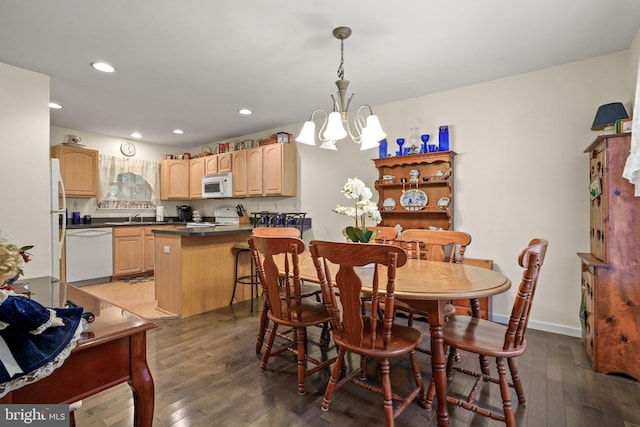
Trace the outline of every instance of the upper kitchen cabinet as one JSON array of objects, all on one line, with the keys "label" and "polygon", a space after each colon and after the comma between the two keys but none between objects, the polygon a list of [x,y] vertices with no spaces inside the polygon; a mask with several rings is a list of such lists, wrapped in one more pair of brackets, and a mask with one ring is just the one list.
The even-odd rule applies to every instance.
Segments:
[{"label": "upper kitchen cabinet", "polygon": [[297,163],[296,148],[293,144],[277,143],[264,146],[232,152],[233,164],[233,197],[287,196],[295,196],[297,187]]},{"label": "upper kitchen cabinet", "polygon": [[191,199],[202,199],[202,178],[205,174],[205,158],[190,159],[190,189],[189,191]]},{"label": "upper kitchen cabinet", "polygon": [[98,151],[78,147],[74,147],[62,145],[56,145],[51,147],[51,157],[59,159],[60,163],[61,173],[65,185],[66,197],[96,197],[98,184]]},{"label": "upper kitchen cabinet", "polygon": [[209,175],[218,173],[218,155],[210,155],[212,156],[207,156],[203,158],[204,160],[204,173],[205,175]]},{"label": "upper kitchen cabinet", "polygon": [[217,160],[218,173],[232,172],[232,153],[230,152],[229,152],[217,155],[218,161]]},{"label": "upper kitchen cabinet", "polygon": [[262,179],[263,195],[268,196],[295,196],[297,191],[297,154],[295,145],[287,143],[276,143],[267,145],[262,147],[263,151],[262,153],[263,163]]},{"label": "upper kitchen cabinet", "polygon": [[246,150],[247,154],[247,167],[246,188],[248,196],[262,196],[263,192],[263,148],[259,147]]},{"label": "upper kitchen cabinet", "polygon": [[190,160],[162,160],[160,163],[160,196],[161,200],[188,200],[190,197]]},{"label": "upper kitchen cabinet", "polygon": [[248,150],[239,150],[231,153],[232,157],[233,179],[233,197],[247,197],[247,156]]}]

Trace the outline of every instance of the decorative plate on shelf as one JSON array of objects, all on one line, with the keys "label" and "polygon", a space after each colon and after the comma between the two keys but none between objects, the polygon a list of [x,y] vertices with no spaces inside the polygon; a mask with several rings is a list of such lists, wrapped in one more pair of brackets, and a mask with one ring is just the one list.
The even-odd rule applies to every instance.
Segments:
[{"label": "decorative plate on shelf", "polygon": [[448,207],[450,203],[450,199],[447,197],[443,197],[439,199],[437,205],[440,208],[444,208]]},{"label": "decorative plate on shelf", "polygon": [[428,198],[425,192],[421,190],[417,189],[411,189],[406,191],[401,195],[400,202],[401,206],[403,206],[405,210],[418,210],[422,209],[426,206],[428,202]]},{"label": "decorative plate on shelf", "polygon": [[391,211],[395,209],[396,203],[394,199],[392,198],[388,198],[383,201],[383,210],[387,211]]}]

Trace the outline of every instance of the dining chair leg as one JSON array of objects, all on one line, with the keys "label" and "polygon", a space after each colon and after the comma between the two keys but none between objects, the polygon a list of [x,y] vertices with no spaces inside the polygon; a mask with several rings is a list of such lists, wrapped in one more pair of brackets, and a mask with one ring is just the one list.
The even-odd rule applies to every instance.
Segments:
[{"label": "dining chair leg", "polygon": [[429,386],[426,395],[425,404],[425,408],[430,409],[432,409],[432,406],[436,391],[435,387],[435,383],[433,379],[432,378],[429,382]]},{"label": "dining chair leg", "polygon": [[520,404],[524,404],[526,401],[524,390],[521,380],[519,376],[517,367],[515,359],[509,357],[507,360],[513,384]]},{"label": "dining chair leg", "polygon": [[481,370],[482,373],[486,375],[490,375],[490,365],[489,360],[487,356],[481,355],[479,357],[479,362]]},{"label": "dining chair leg", "polygon": [[267,301],[265,300],[261,314],[260,320],[259,329],[256,341],[256,354],[260,354],[262,349],[265,334],[269,323],[267,314],[268,310]]},{"label": "dining chair leg", "polygon": [[327,385],[321,406],[322,411],[328,411],[330,402],[331,402],[333,393],[344,364],[345,350],[339,348],[336,360],[332,369],[331,375]]},{"label": "dining chair leg", "polygon": [[394,425],[394,419],[393,398],[391,386],[390,373],[390,364],[388,359],[380,359],[380,367],[382,378],[382,391],[384,402],[384,409],[386,425],[388,427]]},{"label": "dining chair leg", "polygon": [[504,414],[505,420],[507,427],[516,427],[514,414],[512,406],[510,389],[506,372],[505,362],[504,358],[497,358],[497,366],[499,381],[500,389],[503,405]]},{"label": "dining chair leg", "polygon": [[409,353],[410,360],[411,366],[413,372],[416,385],[418,387],[419,391],[418,397],[422,404],[426,406],[426,389],[425,391],[422,375],[415,351]]},{"label": "dining chair leg", "polygon": [[367,379],[366,367],[367,363],[367,359],[365,356],[361,356],[360,361],[360,366],[359,379],[363,381]]},{"label": "dining chair leg", "polygon": [[323,347],[327,346],[330,342],[330,336],[329,323],[327,322],[322,325],[322,329],[319,342],[320,346]]},{"label": "dining chair leg", "polygon": [[298,395],[305,395],[305,387],[306,365],[306,347],[307,343],[306,332],[306,328],[301,327],[296,330],[298,344],[297,343],[298,385]]},{"label": "dining chair leg", "polygon": [[267,345],[264,353],[262,357],[260,366],[261,370],[265,370],[269,357],[271,356],[271,352],[275,338],[277,334],[277,329],[278,325],[275,323],[273,323],[270,334],[267,341]]}]

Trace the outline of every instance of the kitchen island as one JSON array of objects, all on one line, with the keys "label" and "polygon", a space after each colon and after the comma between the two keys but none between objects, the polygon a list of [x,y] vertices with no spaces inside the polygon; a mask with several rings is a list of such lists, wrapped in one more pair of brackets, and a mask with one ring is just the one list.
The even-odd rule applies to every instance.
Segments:
[{"label": "kitchen island", "polygon": [[[247,241],[253,227],[250,223],[236,225],[220,225],[213,227],[162,229],[153,230],[154,234],[156,298],[158,302],[158,308],[185,318],[209,311],[229,304],[234,284],[234,244]],[[242,286],[235,292],[238,300],[250,298],[249,288]],[[249,258],[247,256],[240,264],[240,275],[248,274],[250,270]]]}]

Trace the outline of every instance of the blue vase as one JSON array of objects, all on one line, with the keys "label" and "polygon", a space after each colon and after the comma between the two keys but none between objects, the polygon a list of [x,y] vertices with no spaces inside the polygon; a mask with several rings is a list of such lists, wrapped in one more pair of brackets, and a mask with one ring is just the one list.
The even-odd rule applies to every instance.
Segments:
[{"label": "blue vase", "polygon": [[448,126],[440,126],[439,131],[439,151],[449,151],[449,133]]},{"label": "blue vase", "polygon": [[388,140],[384,139],[379,143],[379,158],[386,158],[387,156],[387,141]]}]

